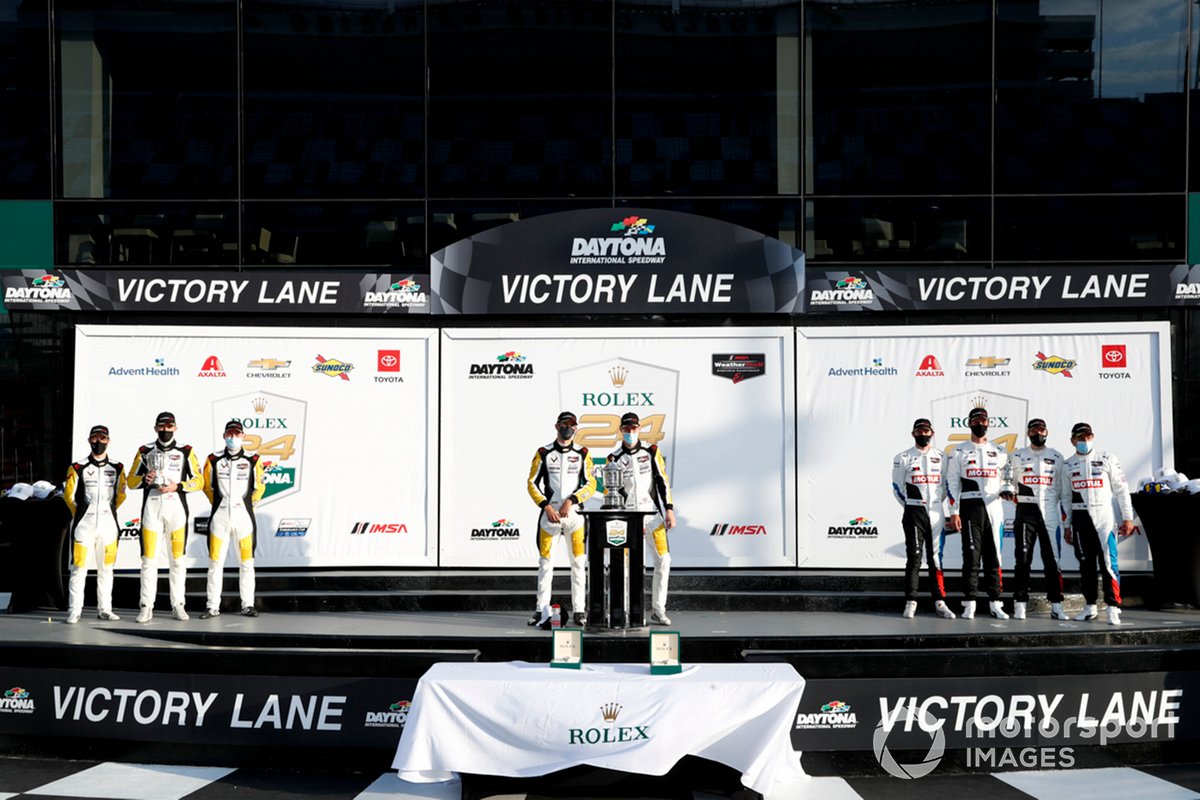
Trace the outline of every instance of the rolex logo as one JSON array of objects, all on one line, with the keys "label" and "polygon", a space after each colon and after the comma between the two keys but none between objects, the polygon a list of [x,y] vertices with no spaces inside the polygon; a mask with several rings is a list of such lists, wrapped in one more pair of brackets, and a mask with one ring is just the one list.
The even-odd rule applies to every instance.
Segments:
[{"label": "rolex logo", "polygon": [[972,402],[973,407],[986,408],[987,404],[987,398],[981,395],[973,398]]},{"label": "rolex logo", "polygon": [[615,703],[612,703],[601,706],[602,716],[605,722],[615,722],[623,708],[620,704]]},{"label": "rolex logo", "polygon": [[267,403],[266,399],[262,397],[257,397],[252,400],[253,408],[258,415],[264,413]]},{"label": "rolex logo", "polygon": [[609,370],[609,374],[611,382],[614,387],[619,387],[624,385],[627,379],[628,371],[623,367],[618,365]]}]

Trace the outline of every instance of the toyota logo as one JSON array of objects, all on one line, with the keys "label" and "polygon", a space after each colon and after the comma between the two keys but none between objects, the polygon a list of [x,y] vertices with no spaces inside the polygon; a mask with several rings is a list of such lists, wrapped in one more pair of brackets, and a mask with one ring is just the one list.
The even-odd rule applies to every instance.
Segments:
[{"label": "toyota logo", "polygon": [[1107,362],[1114,363],[1119,362],[1124,358],[1124,354],[1120,350],[1114,349],[1109,349],[1104,353],[1104,357]]},{"label": "toyota logo", "polygon": [[398,362],[398,357],[388,354],[381,356],[380,361],[381,365],[388,367],[394,367]]}]

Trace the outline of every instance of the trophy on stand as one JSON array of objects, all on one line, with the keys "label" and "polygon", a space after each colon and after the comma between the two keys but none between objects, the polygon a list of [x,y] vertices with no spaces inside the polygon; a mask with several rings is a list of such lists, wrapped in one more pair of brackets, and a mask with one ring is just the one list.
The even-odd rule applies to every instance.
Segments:
[{"label": "trophy on stand", "polygon": [[624,509],[627,504],[627,498],[622,496],[621,489],[624,483],[625,472],[617,462],[608,462],[601,468],[604,490],[603,510],[617,510]]},{"label": "trophy on stand", "polygon": [[146,453],[145,462],[148,472],[155,472],[154,479],[150,482],[151,487],[156,488],[167,485],[170,481],[162,474],[167,464],[166,453],[157,447],[153,447]]}]

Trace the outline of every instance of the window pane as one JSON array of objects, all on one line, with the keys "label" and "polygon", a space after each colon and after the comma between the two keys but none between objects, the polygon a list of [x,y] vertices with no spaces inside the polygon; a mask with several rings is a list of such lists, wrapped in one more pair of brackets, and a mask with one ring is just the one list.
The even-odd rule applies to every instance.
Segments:
[{"label": "window pane", "polygon": [[313,203],[251,202],[244,205],[243,242],[244,263],[250,265],[289,266],[391,265],[420,266],[426,264],[423,203],[417,202],[341,202]]},{"label": "window pane", "polygon": [[47,45],[48,13],[46,1],[0,0],[0,199],[47,199],[51,197],[50,174],[50,133],[49,55]]},{"label": "window pane", "polygon": [[611,117],[612,19],[610,3],[593,0],[454,0],[429,7],[429,195],[442,197],[555,196],[611,197]]},{"label": "window pane", "polygon": [[655,194],[758,195],[799,194],[800,182],[799,2],[770,6],[714,0],[624,0],[617,4],[616,66],[617,194]]},{"label": "window pane", "polygon": [[1181,194],[1176,196],[1105,197],[1025,197],[996,199],[996,244],[995,257],[997,261],[1177,261],[1183,257],[1186,220],[1186,197]]},{"label": "window pane", "polygon": [[799,200],[787,199],[673,199],[650,198],[642,199],[632,198],[618,202],[618,207],[661,209],[704,216],[741,226],[779,240],[800,249],[800,221],[801,204]]},{"label": "window pane", "polygon": [[1152,3],[1123,0],[999,0],[997,23],[996,187],[998,193],[1035,192],[1057,193],[1096,192],[1182,191],[1184,187],[1186,36],[1188,3],[1174,0]]},{"label": "window pane", "polygon": [[236,205],[232,203],[60,202],[55,203],[55,263],[62,265],[81,266],[100,265],[210,266],[236,264],[238,251]]},{"label": "window pane", "polygon": [[246,3],[244,17],[245,139],[243,185],[248,197],[384,197],[421,196],[424,188],[424,22],[420,3],[368,0],[340,8],[323,9],[308,3],[271,3],[255,0]]},{"label": "window pane", "polygon": [[458,202],[442,201],[430,204],[429,251],[433,253],[458,241],[508,223],[553,213],[594,207],[598,204],[593,201],[517,200],[495,200],[484,202]]},{"label": "window pane", "polygon": [[62,194],[66,197],[235,197],[236,187],[237,102],[236,97],[237,61],[236,17],[234,0],[181,0],[168,4],[132,4],[123,8],[98,0],[66,0],[57,4],[61,131]]},{"label": "window pane", "polygon": [[809,200],[806,205],[806,240],[804,249],[810,262],[863,261],[934,263],[938,261],[985,262],[990,260],[991,241],[989,219],[990,211],[988,198],[949,198],[835,199]]},{"label": "window pane", "polygon": [[811,107],[807,129],[810,165],[805,175],[809,194],[984,193],[990,191],[991,40],[991,2],[918,0],[904,3],[874,0],[850,4],[828,0],[810,0],[806,5],[806,95]]}]

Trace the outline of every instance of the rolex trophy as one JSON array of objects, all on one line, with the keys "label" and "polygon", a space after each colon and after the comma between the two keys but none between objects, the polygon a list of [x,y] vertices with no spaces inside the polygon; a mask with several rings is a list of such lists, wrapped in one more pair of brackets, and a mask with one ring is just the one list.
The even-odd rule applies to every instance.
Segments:
[{"label": "rolex trophy", "polygon": [[145,462],[148,472],[152,471],[156,474],[150,484],[152,488],[158,488],[169,483],[168,479],[162,474],[167,464],[167,460],[165,452],[154,446],[146,454]]},{"label": "rolex trophy", "polygon": [[625,472],[617,462],[608,462],[601,469],[604,486],[604,498],[602,510],[623,510],[627,504],[627,498],[622,496],[621,490],[624,483]]}]

